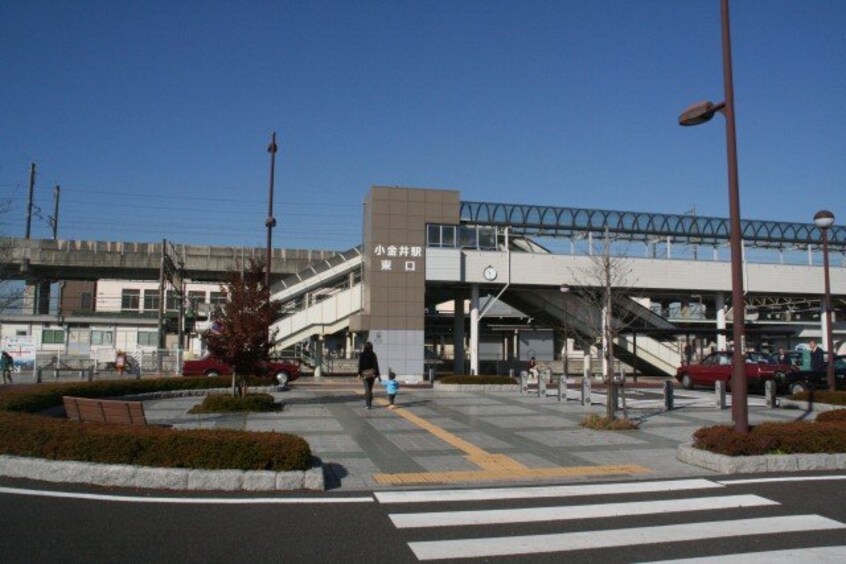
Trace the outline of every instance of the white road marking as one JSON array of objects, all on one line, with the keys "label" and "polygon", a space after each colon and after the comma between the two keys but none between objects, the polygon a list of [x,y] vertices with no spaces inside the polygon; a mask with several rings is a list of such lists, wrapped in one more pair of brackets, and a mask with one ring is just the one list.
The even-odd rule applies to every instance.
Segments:
[{"label": "white road marking", "polygon": [[762,483],[768,483],[800,481],[818,481],[841,480],[846,480],[846,475],[827,475],[825,476],[790,476],[780,477],[758,478],[727,480],[721,480],[716,483],[728,486],[731,485],[736,485]]},{"label": "white road marking", "polygon": [[397,528],[441,527],[471,525],[485,525],[509,523],[522,523],[588,519],[593,518],[614,517],[738,508],[759,506],[780,505],[776,502],[756,495],[735,495],[731,496],[636,502],[615,503],[577,506],[537,507],[500,510],[465,511],[394,514],[389,516]]},{"label": "white road marking", "polygon": [[149,497],[110,495],[36,490],[0,487],[0,494],[22,495],[44,497],[118,502],[141,503],[190,504],[316,504],[351,503],[366,503],[376,501],[371,497],[303,498],[186,498],[174,497]]},{"label": "white road marking", "polygon": [[649,527],[510,537],[480,538],[434,541],[413,542],[408,544],[419,560],[467,558],[511,555],[534,554],[648,544],[678,542],[766,534],[780,534],[809,531],[846,528],[845,524],[817,515],[792,516],[705,522]]},{"label": "white road marking", "polygon": [[834,546],[830,547],[812,547],[786,550],[750,553],[744,553],[716,556],[655,562],[651,564],[764,564],[839,563],[846,561],[846,546]]},{"label": "white road marking", "polygon": [[375,497],[382,503],[404,503],[489,500],[544,498],[655,492],[718,488],[725,487],[713,481],[702,479],[624,483],[606,483],[577,485],[520,487],[442,490],[374,492]]}]

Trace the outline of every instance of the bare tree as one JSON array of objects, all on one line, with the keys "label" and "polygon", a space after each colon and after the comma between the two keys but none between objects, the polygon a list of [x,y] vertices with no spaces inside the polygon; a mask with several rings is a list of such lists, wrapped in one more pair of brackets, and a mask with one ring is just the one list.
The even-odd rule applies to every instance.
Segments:
[{"label": "bare tree", "polygon": [[591,262],[576,277],[579,286],[573,289],[577,296],[589,306],[586,310],[589,318],[586,325],[593,330],[592,338],[593,342],[599,342],[602,353],[602,377],[607,389],[607,398],[606,415],[609,420],[615,418],[616,414],[618,389],[613,373],[613,347],[621,331],[631,324],[634,319],[634,315],[619,308],[615,310],[614,303],[619,296],[629,300],[630,290],[630,277],[632,270],[630,263],[624,256],[612,256],[611,251],[611,240],[607,228],[598,254],[590,254]]}]

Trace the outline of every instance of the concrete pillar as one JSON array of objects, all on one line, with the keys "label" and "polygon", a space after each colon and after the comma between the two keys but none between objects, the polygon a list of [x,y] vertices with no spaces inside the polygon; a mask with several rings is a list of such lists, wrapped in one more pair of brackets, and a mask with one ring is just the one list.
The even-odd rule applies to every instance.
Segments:
[{"label": "concrete pillar", "polygon": [[470,371],[471,375],[479,375],[479,324],[480,304],[479,285],[474,283],[471,288],[470,323]]},{"label": "concrete pillar", "polygon": [[[725,294],[718,293],[715,297],[716,321],[716,328],[719,330],[726,330],[726,319],[725,298]],[[725,334],[718,334],[717,339],[717,350],[722,351],[728,350],[726,344],[727,339]]]},{"label": "concrete pillar", "polygon": [[346,337],[345,344],[345,358],[351,360],[354,346],[353,332],[347,332],[345,336]]},{"label": "concrete pillar", "polygon": [[826,362],[828,359],[828,352],[830,349],[830,344],[828,339],[827,324],[827,320],[830,314],[829,312],[825,311],[824,300],[821,310],[820,320],[821,324],[821,347],[826,353]]},{"label": "concrete pillar", "polygon": [[455,374],[464,374],[464,303],[463,299],[456,299],[454,302],[454,340],[453,344],[454,350],[454,366],[453,370]]},{"label": "concrete pillar", "polygon": [[519,334],[519,330],[515,330],[513,335],[512,356],[513,360],[520,360]]},{"label": "concrete pillar", "polygon": [[718,380],[715,384],[715,393],[716,407],[719,409],[726,409],[726,383],[722,381]]},{"label": "concrete pillar", "polygon": [[321,378],[323,374],[322,373],[323,352],[324,344],[323,336],[319,336],[315,341],[314,346],[315,346],[314,355],[315,364],[314,375],[315,378]]}]

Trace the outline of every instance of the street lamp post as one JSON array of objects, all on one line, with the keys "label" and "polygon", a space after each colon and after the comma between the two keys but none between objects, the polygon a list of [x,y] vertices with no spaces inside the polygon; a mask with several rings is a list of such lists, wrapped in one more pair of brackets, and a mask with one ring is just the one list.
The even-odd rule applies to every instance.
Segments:
[{"label": "street lamp post", "polygon": [[725,101],[717,104],[706,101],[693,104],[680,115],[679,124],[685,126],[697,125],[709,121],[718,110],[723,113],[726,121],[727,158],[728,170],[732,302],[733,320],[733,331],[732,406],[732,414],[736,431],[740,433],[748,433],[748,411],[744,332],[745,304],[743,296],[743,280],[739,190],[734,105],[733,80],[728,0],[721,0],[722,48]]},{"label": "street lamp post", "polygon": [[276,225],[276,220],[273,215],[274,180],[275,168],[275,158],[278,148],[276,142],[276,132],[273,132],[271,141],[268,147],[268,151],[271,156],[268,214],[265,223],[267,230],[266,262],[265,281],[266,290],[270,296],[271,267],[272,249],[272,230]]},{"label": "street lamp post", "polygon": [[836,385],[835,374],[834,345],[832,331],[832,322],[831,317],[832,313],[829,268],[828,241],[828,229],[833,225],[835,218],[834,214],[827,210],[821,210],[816,213],[813,219],[815,225],[820,229],[823,246],[824,276],[824,300],[823,311],[825,315],[825,326],[828,356],[827,375],[827,381],[828,389],[834,391]]}]

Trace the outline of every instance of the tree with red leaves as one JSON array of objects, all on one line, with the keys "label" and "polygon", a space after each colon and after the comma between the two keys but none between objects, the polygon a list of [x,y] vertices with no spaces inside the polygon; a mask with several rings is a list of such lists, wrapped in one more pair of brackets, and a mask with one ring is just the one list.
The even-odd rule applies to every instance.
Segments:
[{"label": "tree with red leaves", "polygon": [[248,269],[242,273],[233,273],[228,285],[221,286],[227,300],[216,314],[212,329],[205,332],[203,336],[210,353],[233,368],[233,395],[245,396],[247,392],[247,378],[251,375],[257,373],[261,363],[266,361],[275,340],[276,331],[270,331],[270,327],[281,317],[281,303],[271,300],[269,288],[265,287],[264,266],[262,261],[251,260]]}]

